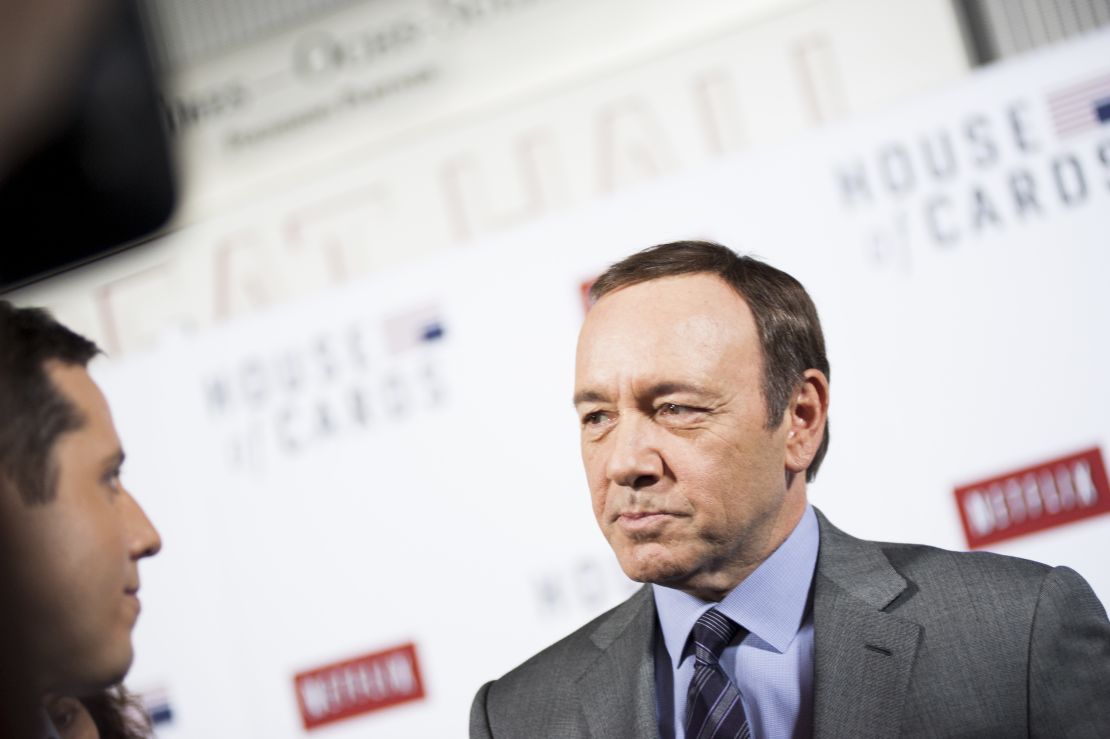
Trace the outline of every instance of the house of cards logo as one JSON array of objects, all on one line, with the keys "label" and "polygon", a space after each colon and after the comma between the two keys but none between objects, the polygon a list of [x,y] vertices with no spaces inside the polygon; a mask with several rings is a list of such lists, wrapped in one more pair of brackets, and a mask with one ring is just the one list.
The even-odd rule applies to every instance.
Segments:
[{"label": "house of cards logo", "polygon": [[841,159],[834,167],[831,182],[838,192],[840,205],[863,226],[865,253],[876,266],[910,268],[913,243],[943,251],[1061,214],[1110,204],[1110,73],[1105,72],[1075,83],[1043,91],[1042,95],[1016,99],[995,109],[976,111],[926,126],[909,135],[884,142],[871,152]]},{"label": "house of cards logo", "polygon": [[293,456],[352,433],[386,430],[413,417],[438,410],[446,404],[447,390],[442,367],[442,349],[447,330],[436,305],[431,304],[397,312],[377,320],[355,320],[336,324],[307,335],[285,338],[272,349],[246,354],[205,375],[200,389],[207,414],[224,441],[227,462],[233,470],[260,472],[272,458]]},{"label": "house of cards logo", "polygon": [[294,686],[303,724],[306,730],[408,702],[422,699],[426,696],[414,644],[408,643],[384,651],[373,653],[299,673],[294,678]]},{"label": "house of cards logo", "polygon": [[1100,450],[1094,448],[956,488],[955,497],[969,548],[982,547],[1021,535],[1061,525],[1110,511],[1110,485]]}]

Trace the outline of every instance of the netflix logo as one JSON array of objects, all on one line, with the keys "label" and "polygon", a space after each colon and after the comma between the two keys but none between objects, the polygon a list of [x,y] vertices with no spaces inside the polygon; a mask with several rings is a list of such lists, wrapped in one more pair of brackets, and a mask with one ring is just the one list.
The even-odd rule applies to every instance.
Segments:
[{"label": "netflix logo", "polygon": [[969,548],[979,548],[1018,536],[1073,522],[1101,513],[1110,512],[1110,485],[1100,449],[1092,449],[956,488],[954,492]]},{"label": "netflix logo", "polygon": [[304,728],[312,729],[326,724],[424,698],[425,694],[414,644],[409,643],[383,651],[370,654],[297,674],[293,679]]}]

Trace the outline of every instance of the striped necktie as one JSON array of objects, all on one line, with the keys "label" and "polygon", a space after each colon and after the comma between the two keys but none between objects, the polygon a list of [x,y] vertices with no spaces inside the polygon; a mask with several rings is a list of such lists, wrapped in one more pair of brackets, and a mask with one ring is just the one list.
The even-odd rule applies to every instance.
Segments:
[{"label": "striped necktie", "polygon": [[686,739],[751,739],[751,730],[745,715],[740,692],[729,677],[723,671],[718,661],[722,652],[741,628],[737,624],[714,609],[710,609],[697,620],[692,633],[695,651],[695,669],[688,691],[685,730]]}]

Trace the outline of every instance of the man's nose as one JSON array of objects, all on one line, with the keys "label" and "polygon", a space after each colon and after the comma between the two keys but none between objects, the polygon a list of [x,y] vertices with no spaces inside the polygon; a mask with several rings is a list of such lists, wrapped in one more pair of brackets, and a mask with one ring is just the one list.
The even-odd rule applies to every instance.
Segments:
[{"label": "man's nose", "polygon": [[616,484],[637,489],[648,487],[659,481],[663,474],[663,460],[655,442],[655,436],[650,420],[633,414],[625,414],[612,431],[612,445],[606,471],[609,479]]},{"label": "man's nose", "polygon": [[159,552],[162,546],[161,537],[139,504],[131,495],[127,493],[129,508],[127,512],[128,522],[129,550],[132,558],[136,560],[147,557],[153,556]]}]

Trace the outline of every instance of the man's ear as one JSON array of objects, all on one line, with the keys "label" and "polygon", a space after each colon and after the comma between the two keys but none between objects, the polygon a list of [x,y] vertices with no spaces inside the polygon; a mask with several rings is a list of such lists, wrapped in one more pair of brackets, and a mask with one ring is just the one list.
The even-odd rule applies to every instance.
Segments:
[{"label": "man's ear", "polygon": [[809,369],[804,372],[802,380],[796,388],[787,409],[786,416],[787,431],[785,464],[787,471],[797,474],[804,473],[815,457],[823,439],[829,403],[829,383],[824,373],[816,369]]}]

